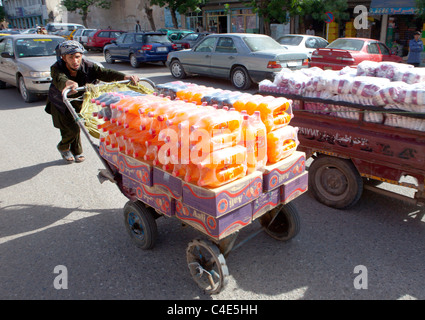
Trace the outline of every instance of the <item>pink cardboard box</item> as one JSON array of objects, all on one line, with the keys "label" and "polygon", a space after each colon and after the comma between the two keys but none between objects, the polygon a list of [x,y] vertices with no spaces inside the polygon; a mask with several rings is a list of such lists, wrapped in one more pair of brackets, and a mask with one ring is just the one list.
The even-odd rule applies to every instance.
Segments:
[{"label": "pink cardboard box", "polygon": [[308,172],[306,171],[291,180],[284,183],[280,188],[281,199],[281,203],[285,204],[291,201],[300,195],[308,190]]},{"label": "pink cardboard box", "polygon": [[176,216],[187,224],[190,225],[201,232],[217,240],[222,239],[236,231],[251,223],[252,219],[252,207],[251,202],[247,204],[219,217],[215,217],[207,214],[182,203],[181,201],[176,200],[176,209],[175,207]]},{"label": "pink cardboard box", "polygon": [[186,205],[196,209],[214,217],[219,217],[228,213],[258,198],[262,192],[262,172],[255,172],[251,174],[227,184],[220,187],[211,189],[197,186],[183,181],[182,196],[182,202]]},{"label": "pink cardboard box", "polygon": [[99,153],[101,156],[103,158],[110,163],[116,166],[117,167],[119,154],[118,149],[114,149],[102,142],[100,142],[99,145]]},{"label": "pink cardboard box", "polygon": [[253,220],[254,220],[261,216],[265,213],[271,210],[280,204],[281,200],[281,192],[280,188],[277,188],[273,190],[265,193],[261,193],[260,197],[253,202]]},{"label": "pink cardboard box", "polygon": [[157,188],[164,191],[170,195],[174,198],[180,200],[182,196],[182,187],[183,181],[179,178],[172,175],[172,174],[157,167],[153,167],[153,185]]},{"label": "pink cardboard box", "polygon": [[152,207],[157,211],[167,216],[171,217],[175,215],[175,200],[167,194],[160,190],[154,187],[150,187],[123,175],[123,186],[132,194],[138,199],[144,203]]},{"label": "pink cardboard box", "polygon": [[119,153],[118,161],[117,165],[120,173],[132,179],[150,187],[153,186],[153,166],[149,164],[136,159],[121,153]]},{"label": "pink cardboard box", "polygon": [[292,179],[296,176],[305,171],[305,153],[303,152],[295,151],[292,155],[274,164],[268,165],[265,168],[263,176],[263,188],[265,192],[272,190],[280,186],[287,181]]}]

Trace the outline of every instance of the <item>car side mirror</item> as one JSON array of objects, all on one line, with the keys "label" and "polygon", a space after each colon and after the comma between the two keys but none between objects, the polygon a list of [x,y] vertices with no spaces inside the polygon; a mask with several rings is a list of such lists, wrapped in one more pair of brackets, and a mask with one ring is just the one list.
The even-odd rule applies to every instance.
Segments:
[{"label": "car side mirror", "polygon": [[111,43],[116,44],[117,44],[116,40],[111,40]]},{"label": "car side mirror", "polygon": [[1,57],[6,58],[13,58],[14,56],[14,55],[7,52],[2,52],[1,55]]}]

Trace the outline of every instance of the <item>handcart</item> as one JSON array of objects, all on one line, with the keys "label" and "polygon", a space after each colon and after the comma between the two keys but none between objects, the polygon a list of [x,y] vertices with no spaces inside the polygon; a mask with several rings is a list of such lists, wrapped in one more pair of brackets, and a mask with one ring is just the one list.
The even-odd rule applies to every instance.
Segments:
[{"label": "handcart", "polygon": [[[87,119],[76,113],[71,103],[72,99],[68,97],[69,89],[63,92],[63,100],[106,168],[99,171],[99,182],[108,180],[116,184],[121,192],[129,199],[124,208],[124,220],[125,226],[133,242],[142,249],[150,249],[154,247],[157,235],[157,219],[161,217],[171,217],[200,231],[207,239],[195,239],[189,242],[186,251],[187,264],[192,277],[199,287],[209,294],[219,293],[226,284],[229,273],[225,260],[231,252],[263,231],[278,241],[288,241],[297,235],[300,229],[300,219],[296,208],[291,201],[307,191],[308,177],[305,168],[305,153],[297,151],[283,162],[271,166],[264,172],[256,172],[229,184],[212,190],[206,189],[187,183],[156,167],[136,160],[128,156],[110,149],[92,136],[85,125]],[[259,220],[260,228],[241,241],[237,242],[239,230],[255,221]],[[155,90],[155,84],[147,78],[139,80]],[[79,87],[76,91],[85,91],[87,87]],[[119,84],[128,83],[122,80]]]}]

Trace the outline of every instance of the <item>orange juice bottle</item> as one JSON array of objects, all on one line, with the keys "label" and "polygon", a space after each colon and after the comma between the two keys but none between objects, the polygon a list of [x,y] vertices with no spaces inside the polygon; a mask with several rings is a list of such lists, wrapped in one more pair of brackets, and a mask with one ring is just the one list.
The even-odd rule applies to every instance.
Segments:
[{"label": "orange juice bottle", "polygon": [[214,151],[202,161],[198,165],[200,177],[199,175],[198,185],[200,186],[217,187],[226,183],[233,181],[246,175],[247,167],[247,152],[246,148],[240,145],[235,146]]},{"label": "orange juice bottle", "polygon": [[266,165],[268,160],[267,159],[267,130],[264,124],[261,119],[260,111],[255,111],[253,115],[249,118],[250,125],[254,132],[255,137],[254,152],[254,156],[256,164],[255,169],[262,171]]},{"label": "orange juice bottle", "polygon": [[246,93],[238,97],[234,103],[233,101],[233,106],[236,110],[240,112],[244,110],[246,110],[246,105],[253,95],[251,94]]},{"label": "orange juice bottle", "polygon": [[246,112],[247,110],[248,115],[252,115],[257,109],[258,105],[264,100],[264,97],[260,95],[254,95],[246,102],[245,107]]},{"label": "orange juice bottle", "polygon": [[275,163],[289,156],[296,150],[296,146],[298,145],[298,141],[297,137],[298,127],[293,127],[289,125],[272,131],[267,134],[267,155],[269,163]]},{"label": "orange juice bottle", "polygon": [[258,110],[260,111],[262,120],[266,127],[268,132],[279,128],[284,126],[288,124],[292,117],[292,112],[290,108],[290,103],[286,98],[280,97],[269,101],[265,101],[258,106]]}]

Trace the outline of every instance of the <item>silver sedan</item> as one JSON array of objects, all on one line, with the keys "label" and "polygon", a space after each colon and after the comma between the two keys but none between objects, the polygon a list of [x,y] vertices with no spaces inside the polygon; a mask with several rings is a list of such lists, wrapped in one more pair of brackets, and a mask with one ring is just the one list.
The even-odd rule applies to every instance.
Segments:
[{"label": "silver sedan", "polygon": [[272,79],[276,73],[285,67],[291,69],[308,68],[308,57],[306,53],[300,52],[295,52],[284,49],[281,45],[269,36],[256,34],[213,34],[206,37],[191,49],[173,52],[169,53],[166,64],[170,69],[172,76],[179,79],[185,78],[187,75],[194,74],[230,79],[233,85],[239,90],[245,90],[251,87],[253,82],[257,83],[265,79]]}]

